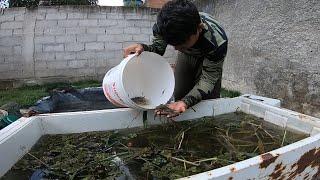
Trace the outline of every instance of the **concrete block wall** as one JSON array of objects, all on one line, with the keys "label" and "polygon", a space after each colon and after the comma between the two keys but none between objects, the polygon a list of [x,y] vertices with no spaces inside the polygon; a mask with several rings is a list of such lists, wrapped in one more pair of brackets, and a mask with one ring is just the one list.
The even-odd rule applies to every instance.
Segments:
[{"label": "concrete block wall", "polygon": [[[224,65],[223,82],[223,86],[229,89],[239,90],[244,93],[251,93],[274,98],[281,99],[283,105],[290,109],[315,116],[320,117],[320,27],[320,23],[319,19],[320,11],[320,1],[296,0],[289,1],[283,0],[250,0],[246,1],[238,0],[214,0],[214,15],[224,26],[229,38],[228,54]],[[207,6],[211,6],[212,3],[203,4],[202,9],[206,9]]]},{"label": "concrete block wall", "polygon": [[[143,43],[150,44],[152,39],[152,28],[158,9],[142,8],[137,9],[124,7],[101,7],[79,6],[62,6],[58,7],[41,7],[37,9],[31,10],[23,8],[14,8],[6,10],[0,17],[0,82],[2,87],[23,84],[71,80],[72,81],[87,79],[94,79],[101,80],[106,72],[111,68],[117,65],[123,58],[123,48],[134,43]],[[168,47],[165,57],[169,62],[173,63],[175,59],[176,53],[172,47]]]}]

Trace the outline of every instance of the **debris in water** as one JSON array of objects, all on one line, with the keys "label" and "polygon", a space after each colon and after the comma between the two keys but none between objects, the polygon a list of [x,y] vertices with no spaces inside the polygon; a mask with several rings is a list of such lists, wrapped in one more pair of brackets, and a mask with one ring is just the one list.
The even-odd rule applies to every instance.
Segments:
[{"label": "debris in water", "polygon": [[135,103],[139,105],[148,105],[149,104],[149,100],[147,98],[143,97],[135,97],[130,99]]}]

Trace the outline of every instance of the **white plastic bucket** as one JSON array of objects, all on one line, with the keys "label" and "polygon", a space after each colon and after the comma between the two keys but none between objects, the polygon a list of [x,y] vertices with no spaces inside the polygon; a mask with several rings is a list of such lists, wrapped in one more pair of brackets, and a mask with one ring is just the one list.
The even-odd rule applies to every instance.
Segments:
[{"label": "white plastic bucket", "polygon": [[[126,58],[117,66],[108,71],[105,76],[103,82],[103,87],[104,93],[108,100],[118,107],[128,107],[145,110],[148,109],[153,109],[158,105],[167,103],[170,99],[173,93],[175,84],[174,75],[172,68],[166,60],[161,56],[157,54],[149,52],[144,52],[138,56],[136,54],[130,55]],[[142,97],[148,100],[148,103],[144,104],[135,103],[131,98]]]}]

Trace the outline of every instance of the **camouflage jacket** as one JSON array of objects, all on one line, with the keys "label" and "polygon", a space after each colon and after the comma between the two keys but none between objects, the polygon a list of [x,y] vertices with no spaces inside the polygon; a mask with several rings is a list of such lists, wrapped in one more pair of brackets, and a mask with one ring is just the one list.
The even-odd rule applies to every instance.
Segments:
[{"label": "camouflage jacket", "polygon": [[[194,46],[182,52],[186,54],[194,57],[203,59],[202,74],[199,81],[189,93],[182,99],[187,105],[189,107],[194,105],[203,99],[205,93],[209,93],[213,90],[216,83],[222,76],[222,70],[224,58],[226,55],[226,51],[222,52],[218,52],[221,45],[226,45],[228,40],[224,31],[216,20],[210,15],[206,13],[201,12],[200,15],[201,19],[205,26],[205,27],[198,40]],[[161,38],[154,25],[153,32],[154,38],[151,45],[142,44],[145,51],[155,52],[156,53],[162,55],[164,54],[167,46],[167,43]]]}]

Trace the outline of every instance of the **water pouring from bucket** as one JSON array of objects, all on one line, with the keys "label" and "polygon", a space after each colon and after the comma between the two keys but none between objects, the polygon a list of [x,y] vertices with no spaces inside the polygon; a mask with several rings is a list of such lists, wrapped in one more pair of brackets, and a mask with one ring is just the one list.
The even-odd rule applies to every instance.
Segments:
[{"label": "water pouring from bucket", "polygon": [[149,52],[144,52],[138,56],[136,54],[130,55],[126,58],[118,65],[107,72],[103,81],[103,87],[104,93],[108,100],[118,107],[129,107],[142,110],[153,109],[162,104],[166,104],[170,99],[173,93],[175,84],[174,75],[173,71],[169,63],[161,56],[157,54]]}]

